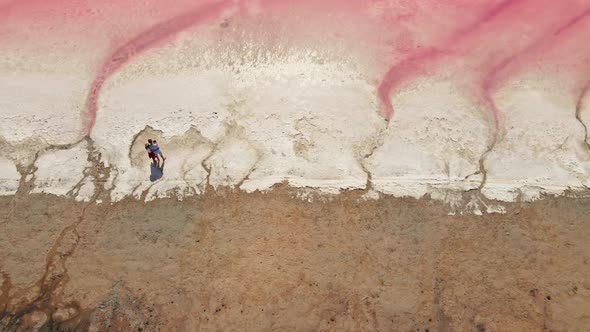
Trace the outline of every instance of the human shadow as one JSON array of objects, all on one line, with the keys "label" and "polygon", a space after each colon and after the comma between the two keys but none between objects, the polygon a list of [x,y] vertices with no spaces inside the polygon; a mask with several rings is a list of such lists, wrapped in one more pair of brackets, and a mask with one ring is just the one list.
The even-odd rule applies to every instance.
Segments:
[{"label": "human shadow", "polygon": [[158,164],[153,162],[151,163],[150,164],[151,172],[150,177],[150,181],[153,182],[154,182],[162,178],[164,171],[164,167],[165,161],[163,161],[160,167]]}]

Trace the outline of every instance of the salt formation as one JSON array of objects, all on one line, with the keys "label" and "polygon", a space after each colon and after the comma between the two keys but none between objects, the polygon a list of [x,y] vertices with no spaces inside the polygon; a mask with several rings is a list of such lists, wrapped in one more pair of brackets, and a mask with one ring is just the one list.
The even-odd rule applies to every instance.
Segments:
[{"label": "salt formation", "polygon": [[[293,187],[330,194],[363,189],[375,200],[382,194],[417,198],[428,196],[477,213],[502,211],[488,200],[509,202],[539,199],[543,194],[560,195],[570,190],[585,191],[590,184],[590,148],[587,135],[588,117],[588,46],[580,42],[590,29],[589,13],[586,1],[483,1],[471,4],[455,1],[437,3],[437,21],[431,20],[432,6],[413,3],[351,1],[334,6],[330,1],[296,3],[264,0],[255,2],[227,1],[180,1],[174,10],[158,3],[120,3],[115,9],[99,3],[70,4],[57,11],[46,3],[15,3],[0,8],[0,15],[11,33],[2,36],[0,139],[3,195],[16,193],[20,175],[13,164],[32,170],[24,182],[34,179],[32,193],[46,193],[90,201],[97,192],[115,202],[128,197],[147,200],[173,196],[180,198],[226,187],[252,192],[286,181]],[[147,138],[157,138],[169,159],[162,170],[150,165],[142,145]],[[98,155],[108,170],[108,179],[95,179],[90,174]],[[49,28],[37,36],[29,33],[33,23]],[[122,14],[133,7],[134,17]]]}]

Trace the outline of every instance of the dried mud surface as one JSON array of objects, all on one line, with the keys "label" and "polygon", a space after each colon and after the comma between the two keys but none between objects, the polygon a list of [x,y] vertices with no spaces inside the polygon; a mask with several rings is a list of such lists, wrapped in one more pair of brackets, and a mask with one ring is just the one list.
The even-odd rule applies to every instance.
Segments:
[{"label": "dried mud surface", "polygon": [[375,201],[363,201],[354,193],[309,202],[294,198],[289,189],[277,188],[268,194],[220,192],[182,201],[167,199],[146,203],[130,200],[111,204],[80,203],[47,195],[20,195],[0,200],[0,331],[587,331],[590,321],[590,198],[556,198],[512,206],[505,215],[449,216],[445,208],[429,201],[386,198]]}]

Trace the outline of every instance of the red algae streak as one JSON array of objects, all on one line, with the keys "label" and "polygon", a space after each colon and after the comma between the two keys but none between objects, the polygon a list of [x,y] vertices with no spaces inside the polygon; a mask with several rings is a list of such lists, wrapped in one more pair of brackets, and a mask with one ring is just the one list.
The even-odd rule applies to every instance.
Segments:
[{"label": "red algae streak", "polygon": [[390,100],[392,92],[401,82],[423,74],[424,69],[433,66],[438,68],[455,67],[463,78],[471,81],[469,90],[462,93],[478,97],[482,108],[489,112],[493,120],[495,131],[492,146],[497,138],[500,128],[500,114],[491,97],[494,87],[502,83],[498,81],[497,74],[502,71],[518,57],[531,51],[538,42],[555,33],[568,24],[587,9],[588,4],[583,1],[569,1],[557,2],[550,0],[508,0],[500,3],[483,13],[477,22],[460,29],[447,40],[437,45],[432,49],[411,55],[405,60],[391,67],[385,75],[378,89],[378,95],[381,101],[385,118],[392,119],[394,108]]},{"label": "red algae streak", "polygon": [[218,16],[224,8],[229,5],[232,1],[226,0],[204,5],[178,16],[155,25],[142,32],[115,50],[112,54],[108,56],[107,60],[101,67],[98,74],[93,81],[87,97],[86,110],[86,117],[88,122],[85,128],[84,135],[89,135],[95,123],[98,109],[97,101],[101,90],[105,82],[110,76],[135,57],[150,48],[155,47],[169,38],[186,29],[202,23],[207,20]]},{"label": "red algae streak", "polygon": [[[445,25],[449,31],[441,38],[431,40],[428,45],[424,45],[420,48],[402,56],[402,60],[391,66],[386,72],[381,80],[377,90],[378,97],[381,104],[383,117],[387,120],[391,120],[394,114],[394,108],[391,102],[391,93],[401,84],[414,77],[422,75],[427,75],[433,69],[430,63],[435,63],[448,56],[452,46],[458,38],[471,34],[475,29],[506,9],[513,0],[505,0],[500,2],[488,1],[487,6],[477,7],[473,8],[470,13],[463,13],[463,20],[453,15],[448,15],[447,19],[454,20]],[[435,15],[438,20],[445,20],[444,16]],[[457,12],[461,12],[461,7],[454,8]],[[480,17],[475,20],[469,20],[473,16]],[[462,5],[460,1],[456,1],[455,5]],[[436,32],[431,31],[432,35]]]},{"label": "red algae streak", "polygon": [[[77,33],[87,45],[103,61],[89,64],[93,74],[86,99],[83,135],[89,135],[95,123],[101,89],[110,76],[148,50],[165,46],[167,41],[183,30],[204,24],[213,24],[225,9],[232,9],[231,15],[243,17],[243,21],[268,13],[284,19],[282,24],[291,25],[287,31],[310,28],[306,18],[313,16],[321,23],[313,25],[313,29],[327,40],[336,43],[338,38],[363,39],[358,47],[366,47],[368,42],[374,44],[369,51],[376,66],[381,69],[381,77],[372,77],[377,81],[376,92],[383,118],[393,120],[395,107],[391,101],[392,95],[405,83],[415,79],[427,77],[439,71],[451,70],[462,82],[467,82],[465,90],[457,92],[474,97],[490,115],[497,135],[500,128],[500,112],[496,107],[492,98],[493,91],[509,81],[515,73],[529,70],[531,58],[544,59],[539,53],[546,52],[561,54],[557,46],[564,37],[581,45],[587,44],[588,30],[577,28],[590,16],[588,0],[483,0],[479,1],[457,0],[355,0],[348,1],[330,0],[232,0],[206,1],[106,0],[102,1],[80,0],[31,0],[9,1],[0,1],[0,18],[5,24],[2,30],[13,32],[26,24],[43,24],[49,28],[35,36],[22,39],[29,44],[35,37],[40,40],[68,38]],[[569,71],[573,81],[578,82],[571,92],[576,100],[586,93],[588,82],[581,76],[586,74],[588,66],[576,57],[571,64],[578,69]],[[101,34],[111,41],[106,47],[94,47],[91,31]],[[329,27],[337,21],[342,30],[339,34]],[[60,28],[67,27],[68,35],[59,35]]]}]

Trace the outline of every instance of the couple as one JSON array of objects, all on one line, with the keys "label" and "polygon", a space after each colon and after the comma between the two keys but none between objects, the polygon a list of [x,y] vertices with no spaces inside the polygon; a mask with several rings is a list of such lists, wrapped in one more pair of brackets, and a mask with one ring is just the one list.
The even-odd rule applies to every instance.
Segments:
[{"label": "couple", "polygon": [[151,158],[154,164],[157,165],[159,164],[159,160],[161,157],[163,163],[166,159],[158,145],[156,140],[148,139],[148,143],[145,146],[145,148],[148,153],[148,157]]}]

